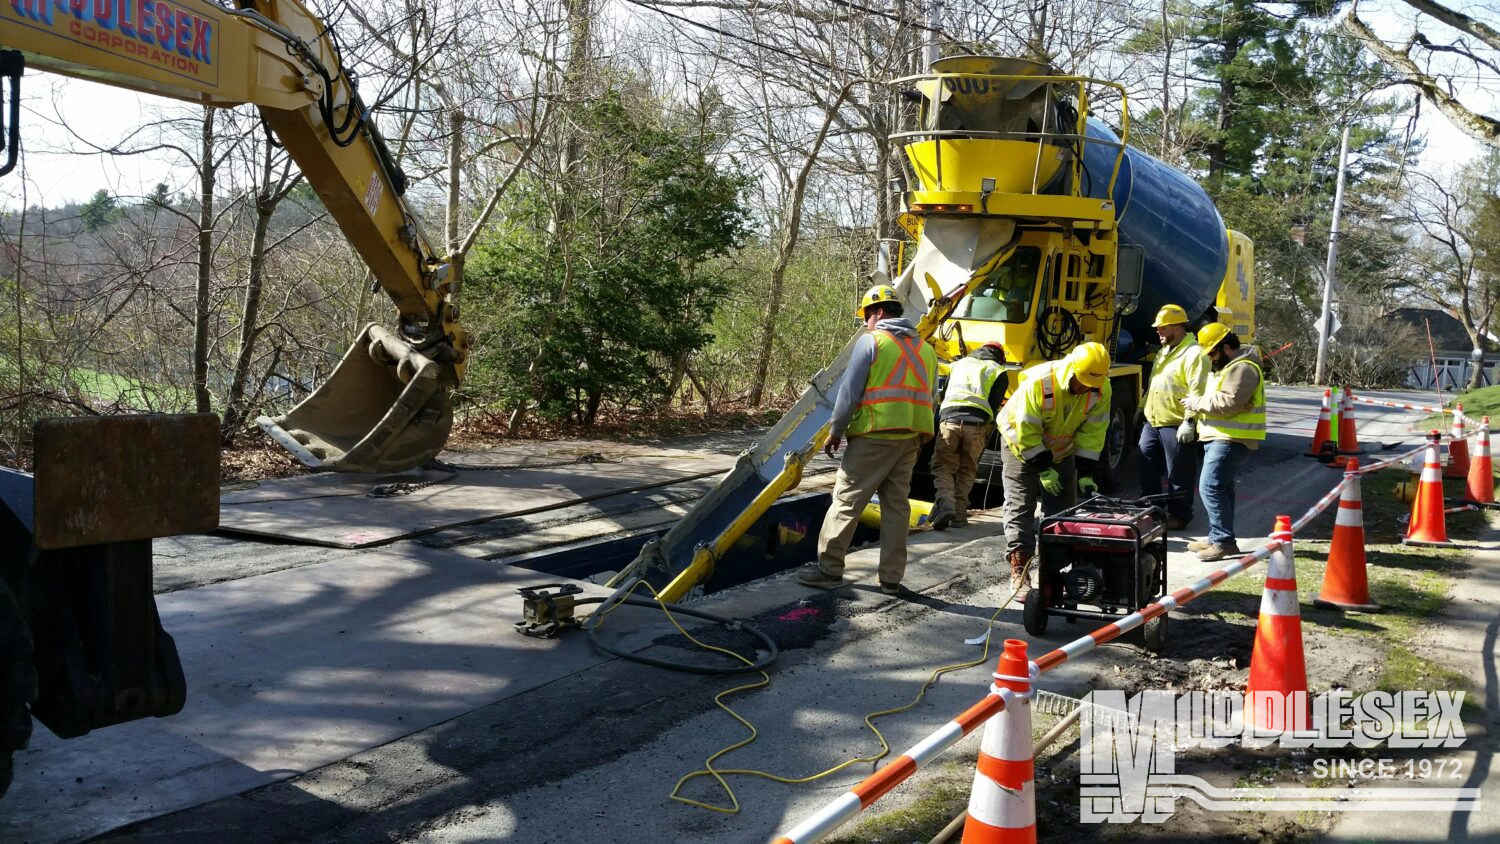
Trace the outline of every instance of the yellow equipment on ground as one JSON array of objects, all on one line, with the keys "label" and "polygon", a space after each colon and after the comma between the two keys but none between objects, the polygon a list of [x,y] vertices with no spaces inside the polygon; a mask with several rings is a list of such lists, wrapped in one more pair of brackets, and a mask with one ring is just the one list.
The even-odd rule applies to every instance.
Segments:
[{"label": "yellow equipment on ground", "polygon": [[[453,421],[449,393],[462,376],[469,340],[460,325],[448,260],[432,246],[405,200],[406,179],[379,133],[325,25],[297,0],[239,0],[230,8],[205,0],[175,0],[171,3],[97,2],[58,3],[51,0],[15,0],[0,5],[0,70],[10,77],[14,99],[24,65],[209,106],[254,104],[396,307],[399,323],[394,331],[371,324],[358,336],[329,380],[283,418],[257,420],[279,443],[314,469],[371,472],[401,471],[432,459],[445,444]],[[13,168],[20,134],[12,119],[8,149]]]}]

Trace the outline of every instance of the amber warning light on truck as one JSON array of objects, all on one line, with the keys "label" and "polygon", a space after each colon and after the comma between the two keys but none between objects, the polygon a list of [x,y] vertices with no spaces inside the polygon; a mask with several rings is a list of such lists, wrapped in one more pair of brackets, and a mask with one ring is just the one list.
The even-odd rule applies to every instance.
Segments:
[{"label": "amber warning light on truck", "polygon": [[102,48],[178,73],[201,77],[213,62],[216,21],[161,0],[9,0],[7,4],[12,17],[22,23],[70,40]]}]

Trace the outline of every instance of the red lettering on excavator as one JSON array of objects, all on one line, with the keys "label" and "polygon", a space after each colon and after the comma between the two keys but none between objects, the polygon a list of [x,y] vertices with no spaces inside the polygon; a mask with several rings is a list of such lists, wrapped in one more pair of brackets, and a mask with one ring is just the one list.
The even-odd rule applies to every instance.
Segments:
[{"label": "red lettering on excavator", "polygon": [[24,17],[50,25],[53,21],[53,5],[51,0],[12,0],[12,8],[18,14]]},{"label": "red lettering on excavator", "polygon": [[102,28],[108,30],[116,29],[116,5],[115,0],[93,0],[92,11],[94,22]]},{"label": "red lettering on excavator", "polygon": [[194,20],[193,43],[193,57],[207,63],[213,63],[210,51],[211,34],[212,32],[210,23],[206,18],[198,17]]},{"label": "red lettering on excavator", "polygon": [[155,32],[157,43],[162,49],[170,51],[174,47],[176,29],[175,22],[175,13],[171,6],[164,2],[157,2],[155,8],[155,15],[156,19]]}]

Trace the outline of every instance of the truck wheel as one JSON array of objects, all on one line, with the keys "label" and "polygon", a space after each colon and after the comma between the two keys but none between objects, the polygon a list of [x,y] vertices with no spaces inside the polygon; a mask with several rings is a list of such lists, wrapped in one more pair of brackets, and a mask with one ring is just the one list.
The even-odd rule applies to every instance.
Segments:
[{"label": "truck wheel", "polygon": [[1136,448],[1135,425],[1134,421],[1136,413],[1135,402],[1129,397],[1117,392],[1113,395],[1109,424],[1095,478],[1103,492],[1113,492],[1121,485],[1130,457]]},{"label": "truck wheel", "polygon": [[28,704],[36,697],[37,679],[33,662],[31,636],[26,622],[4,581],[0,579],[0,796],[4,795],[12,780],[12,752],[26,747],[30,737],[32,725]]}]

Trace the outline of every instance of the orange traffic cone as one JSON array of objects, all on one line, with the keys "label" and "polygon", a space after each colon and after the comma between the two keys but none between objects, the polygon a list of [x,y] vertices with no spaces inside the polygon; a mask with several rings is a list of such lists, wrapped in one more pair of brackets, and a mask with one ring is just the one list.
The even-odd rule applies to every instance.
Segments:
[{"label": "orange traffic cone", "polygon": [[[1035,844],[1037,837],[1035,819],[1035,800],[1031,706],[1029,699],[1012,699],[1001,712],[986,722],[962,840],[964,844]],[[1026,695],[1031,689],[1026,641],[1007,639],[994,676],[996,687]]]},{"label": "orange traffic cone", "polygon": [[1330,465],[1342,469],[1348,462],[1348,458],[1361,453],[1357,437],[1353,404],[1347,386],[1342,393],[1337,425],[1337,457]]},{"label": "orange traffic cone", "polygon": [[1407,535],[1402,540],[1403,544],[1431,546],[1452,546],[1446,535],[1441,459],[1440,454],[1440,433],[1434,429],[1429,435],[1421,476],[1408,527]]},{"label": "orange traffic cone", "polygon": [[1493,470],[1489,442],[1489,417],[1483,417],[1477,435],[1476,453],[1470,461],[1466,487],[1465,500],[1471,503],[1493,507],[1497,507],[1494,492]]},{"label": "orange traffic cone", "polygon": [[1245,712],[1246,725],[1262,732],[1282,733],[1295,730],[1305,730],[1311,725],[1297,588],[1289,516],[1278,516],[1271,539],[1281,543],[1270,555],[1247,684]]},{"label": "orange traffic cone", "polygon": [[1367,579],[1360,478],[1357,458],[1350,458],[1345,477],[1345,485],[1340,497],[1322,590],[1314,601],[1317,606],[1364,612],[1379,611],[1379,606],[1370,601]]},{"label": "orange traffic cone", "polygon": [[1444,472],[1444,477],[1457,478],[1467,477],[1470,460],[1465,432],[1464,416],[1461,404],[1456,404],[1455,409],[1448,452],[1448,458]]},{"label": "orange traffic cone", "polygon": [[1306,456],[1316,458],[1320,457],[1325,443],[1329,442],[1330,436],[1330,424],[1331,420],[1330,407],[1331,390],[1325,389],[1319,416],[1310,446]]}]

